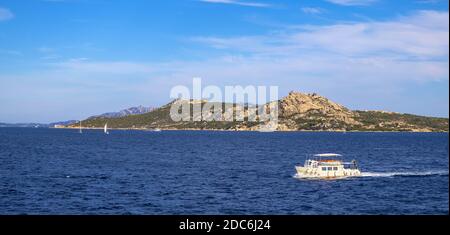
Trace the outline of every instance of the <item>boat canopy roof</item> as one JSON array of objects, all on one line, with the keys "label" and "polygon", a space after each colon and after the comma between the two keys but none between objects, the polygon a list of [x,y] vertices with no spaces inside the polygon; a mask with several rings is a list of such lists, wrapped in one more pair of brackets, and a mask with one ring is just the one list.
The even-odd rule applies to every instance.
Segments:
[{"label": "boat canopy roof", "polygon": [[331,153],[324,153],[322,154],[315,154],[314,157],[342,157],[342,156],[341,154]]}]

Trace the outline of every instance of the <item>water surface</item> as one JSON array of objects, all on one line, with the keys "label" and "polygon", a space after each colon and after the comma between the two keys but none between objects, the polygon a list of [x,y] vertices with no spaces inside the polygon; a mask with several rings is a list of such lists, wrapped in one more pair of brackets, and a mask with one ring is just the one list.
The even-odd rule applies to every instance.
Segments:
[{"label": "water surface", "polygon": [[[146,132],[140,131],[111,131],[109,135],[104,135],[101,130],[90,130],[80,134],[75,130],[53,129],[0,128],[0,214],[448,214],[448,133],[346,133],[308,132],[284,133],[181,131]],[[364,173],[363,177],[335,180],[301,180],[295,178],[295,164],[304,162],[305,154],[332,152],[344,154],[348,160],[356,159]]]}]

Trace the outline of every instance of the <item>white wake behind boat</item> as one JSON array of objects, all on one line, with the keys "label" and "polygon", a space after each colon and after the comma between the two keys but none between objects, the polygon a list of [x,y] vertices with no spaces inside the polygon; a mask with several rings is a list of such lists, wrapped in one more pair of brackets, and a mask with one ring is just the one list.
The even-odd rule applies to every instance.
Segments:
[{"label": "white wake behind boat", "polygon": [[296,166],[297,177],[302,178],[344,178],[348,177],[361,176],[361,173],[359,169],[355,160],[353,160],[350,162],[344,162],[342,159],[343,155],[332,153],[326,153],[322,154],[316,154],[309,158],[305,160],[304,166]]}]

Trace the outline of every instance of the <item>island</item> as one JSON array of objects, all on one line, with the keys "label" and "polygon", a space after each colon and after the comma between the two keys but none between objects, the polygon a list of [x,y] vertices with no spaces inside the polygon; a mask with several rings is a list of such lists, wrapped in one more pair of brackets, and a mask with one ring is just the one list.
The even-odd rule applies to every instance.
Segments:
[{"label": "island", "polygon": [[[277,131],[389,131],[412,132],[448,132],[449,125],[448,118],[430,117],[384,111],[351,110],[343,106],[315,93],[309,94],[297,92],[290,92],[288,96],[273,102],[278,102],[278,122]],[[82,121],[82,128],[90,128],[94,129],[101,128],[107,123],[111,129],[147,129],[176,130],[217,130],[240,131],[258,131],[260,122],[248,121],[248,116],[242,121],[173,121],[170,116],[170,109],[173,102],[188,102],[191,106],[200,102],[202,106],[209,102],[205,100],[175,100],[163,106],[142,114],[135,114],[117,117],[95,116]],[[256,106],[241,104],[232,104],[233,112],[241,108],[247,116],[251,109],[257,108]],[[80,122],[67,125],[58,127],[65,128],[79,128]],[[220,106],[226,111],[226,103],[215,103]],[[198,114],[192,112],[193,116]]]}]

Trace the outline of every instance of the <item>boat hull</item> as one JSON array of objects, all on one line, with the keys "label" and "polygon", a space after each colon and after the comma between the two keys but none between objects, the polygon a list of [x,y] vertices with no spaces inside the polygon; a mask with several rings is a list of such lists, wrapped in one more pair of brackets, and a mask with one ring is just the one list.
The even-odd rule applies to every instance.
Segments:
[{"label": "boat hull", "polygon": [[305,178],[326,179],[335,179],[353,177],[361,176],[361,172],[357,169],[341,169],[337,171],[329,172],[324,172],[316,169],[308,168],[300,166],[296,166],[296,170],[297,172],[296,177],[301,178]]}]

